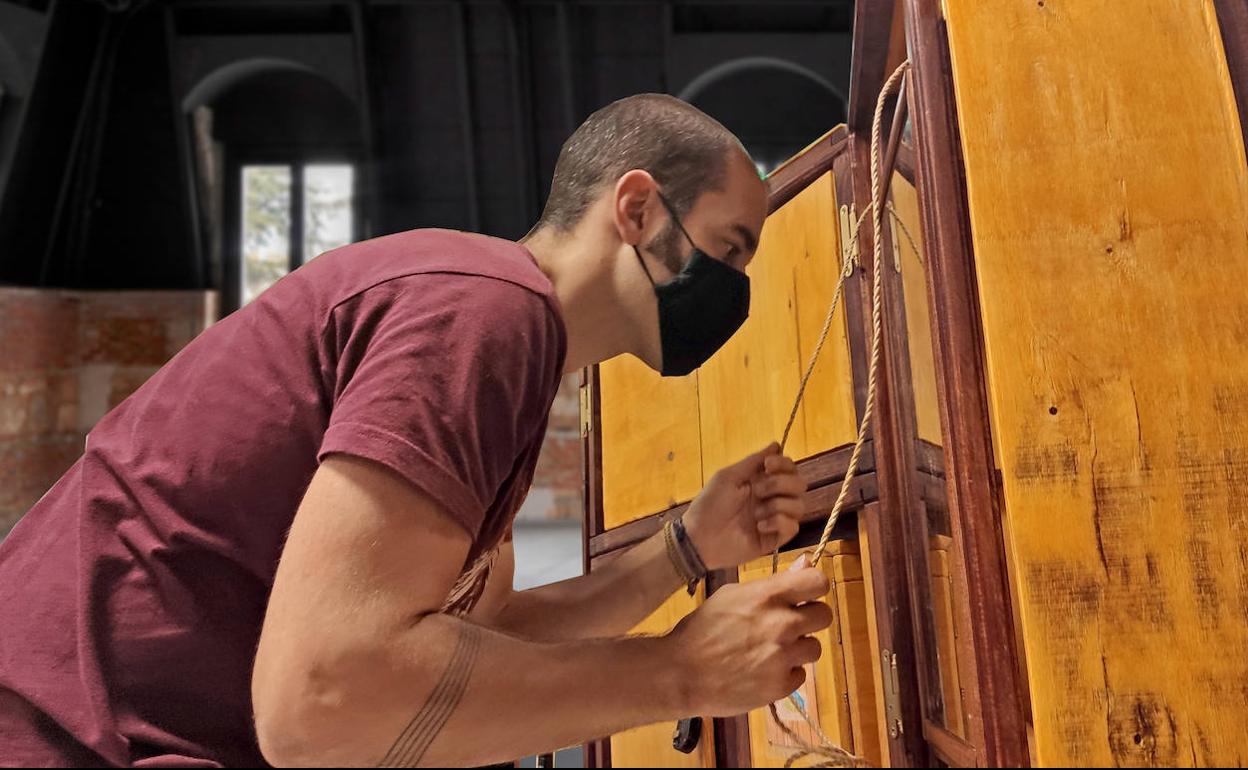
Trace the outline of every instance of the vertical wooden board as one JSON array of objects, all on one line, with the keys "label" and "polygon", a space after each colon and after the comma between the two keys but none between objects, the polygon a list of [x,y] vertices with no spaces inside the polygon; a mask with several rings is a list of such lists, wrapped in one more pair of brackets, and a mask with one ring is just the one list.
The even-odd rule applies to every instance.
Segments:
[{"label": "vertical wooden board", "polygon": [[[823,655],[815,666],[815,687],[818,705],[817,719],[822,730],[836,744],[850,751],[854,750],[851,716],[849,712],[845,663],[841,643],[834,627],[816,634],[823,647]],[[794,751],[786,748],[770,746],[767,739],[768,723],[772,718],[767,708],[752,710],[748,716],[753,767],[782,767]],[[766,578],[771,574],[771,557],[766,557],[739,567],[739,580],[743,583]],[[845,551],[846,545],[838,542],[831,545],[820,567],[834,581],[833,563]],[[786,570],[802,552],[795,551],[780,554],[779,570]],[[824,600],[837,607],[840,586],[833,582],[831,593]],[[808,765],[810,761],[802,761],[798,766]]]},{"label": "vertical wooden board", "polygon": [[[872,513],[860,513],[858,518],[860,563],[863,574],[864,596],[867,613],[867,635],[868,649],[865,659],[869,669],[869,673],[876,711],[877,742],[881,757],[878,766],[882,767],[889,766],[890,760],[888,726],[885,712],[884,687],[881,664],[882,647],[878,619],[878,609],[876,605],[871,554],[872,545],[868,536],[868,528],[865,515],[878,515],[878,509]],[[856,662],[863,659],[856,652],[853,657]],[[859,669],[858,678],[863,676]]]},{"label": "vertical wooden board", "polygon": [[[720,469],[781,438],[801,377],[821,329],[840,271],[839,238],[832,174],[826,173],[766,219],[759,251],[747,270],[751,278],[751,315],[740,331],[699,372],[704,477]],[[851,364],[844,310],[840,309],[834,318],[830,335],[809,385],[786,452],[797,459],[852,442],[856,432]]]},{"label": "vertical wooden board", "polygon": [[698,418],[698,374],[680,378],[663,378],[634,356],[618,356],[600,365],[603,505],[604,526],[608,529],[664,510],[690,499],[700,491],[702,483],[701,443]]},{"label": "vertical wooden board", "polygon": [[1248,235],[1248,182],[1241,129],[1210,0],[1139,0],[1093,3],[1070,0],[946,0],[948,28],[964,158],[993,426],[1030,682],[1037,758],[1042,765],[1238,765],[1248,760],[1248,622]]},{"label": "vertical wooden board", "polygon": [[932,608],[937,639],[937,649],[944,708],[944,727],[959,737],[967,738],[962,701],[959,663],[957,655],[957,631],[951,590],[951,577],[948,548],[953,544],[950,538],[932,538],[944,542],[934,543],[930,555],[931,574],[930,579]]},{"label": "vertical wooden board", "polygon": [[883,722],[880,715],[881,703],[876,698],[875,657],[870,630],[871,616],[867,601],[862,560],[857,555],[847,555],[833,559],[834,573],[838,588],[836,609],[841,631],[841,640],[845,664],[853,741],[855,752],[873,767],[883,767],[883,756],[880,740],[880,728]]},{"label": "vertical wooden board", "polygon": [[[696,750],[688,755],[671,748],[677,722],[663,722],[620,733],[611,737],[611,762],[613,767],[676,768],[703,768],[716,767],[712,719],[706,718],[703,722],[702,734]],[[692,598],[683,589],[674,594],[649,617],[632,630],[632,635],[664,635],[684,617],[695,610],[703,601],[702,588],[697,593]]]},{"label": "vertical wooden board", "polygon": [[918,438],[939,446],[943,444],[938,403],[931,320],[926,285],[920,210],[915,187],[899,173],[894,173],[891,191],[893,207],[902,226],[897,226],[890,216],[889,223],[893,230],[893,242],[899,250],[905,305],[906,325]]},{"label": "vertical wooden board", "polygon": [[[793,267],[793,301],[800,365],[796,380],[798,384],[815,350],[842,269],[839,219],[834,177],[830,173],[813,185],[806,197],[799,196],[798,206],[776,221],[775,235],[796,261]],[[829,334],[804,395],[787,453],[796,458],[808,457],[852,442],[857,434],[854,388],[844,299],[842,295]],[[791,397],[784,402],[786,419],[793,403]]]}]

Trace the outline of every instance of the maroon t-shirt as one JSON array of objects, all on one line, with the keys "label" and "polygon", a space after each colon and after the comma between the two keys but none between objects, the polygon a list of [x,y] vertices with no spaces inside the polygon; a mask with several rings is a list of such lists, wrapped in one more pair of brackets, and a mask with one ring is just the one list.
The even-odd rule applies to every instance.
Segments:
[{"label": "maroon t-shirt", "polygon": [[452,231],[416,230],[352,245],[322,255],[198,337],[89,434],[85,454],[0,544],[0,764],[263,765],[253,727],[250,678],[262,622],[286,533],[319,460],[335,452],[384,463],[439,502],[475,537],[469,563],[503,539],[529,485],[566,355],[566,335],[552,287],[525,249],[511,242]]}]

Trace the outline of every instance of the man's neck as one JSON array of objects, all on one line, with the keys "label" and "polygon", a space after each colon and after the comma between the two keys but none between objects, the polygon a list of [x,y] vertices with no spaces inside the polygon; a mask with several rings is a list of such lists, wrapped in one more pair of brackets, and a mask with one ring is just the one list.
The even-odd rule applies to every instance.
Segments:
[{"label": "man's neck", "polygon": [[568,351],[564,373],[569,373],[624,353],[636,351],[638,345],[630,336],[637,326],[632,315],[645,312],[644,308],[630,307],[622,299],[621,285],[626,285],[631,277],[619,275],[620,265],[603,247],[599,240],[574,233],[557,233],[544,228],[528,234],[521,242],[534,255],[539,267],[552,283],[561,308],[568,336]]}]

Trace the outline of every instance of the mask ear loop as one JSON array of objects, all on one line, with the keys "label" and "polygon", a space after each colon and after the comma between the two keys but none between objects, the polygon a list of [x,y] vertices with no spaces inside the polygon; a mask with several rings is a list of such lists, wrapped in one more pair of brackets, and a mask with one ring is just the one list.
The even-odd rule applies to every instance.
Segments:
[{"label": "mask ear loop", "polygon": [[634,251],[642,268],[653,287],[658,288],[639,250],[638,246],[633,245]]},{"label": "mask ear loop", "polygon": [[673,222],[684,236],[695,252],[700,251],[699,247],[693,241],[681,222],[674,207],[662,192],[656,190],[657,195],[667,210]]}]

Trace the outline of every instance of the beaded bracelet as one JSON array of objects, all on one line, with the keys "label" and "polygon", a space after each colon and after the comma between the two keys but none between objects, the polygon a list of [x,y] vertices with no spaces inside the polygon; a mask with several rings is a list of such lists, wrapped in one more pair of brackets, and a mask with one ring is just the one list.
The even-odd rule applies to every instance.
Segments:
[{"label": "beaded bracelet", "polygon": [[697,585],[706,575],[708,571],[702,559],[680,519],[676,518],[667,520],[664,525],[664,537],[668,556],[679,577],[686,583],[688,593],[692,596],[696,591]]}]

